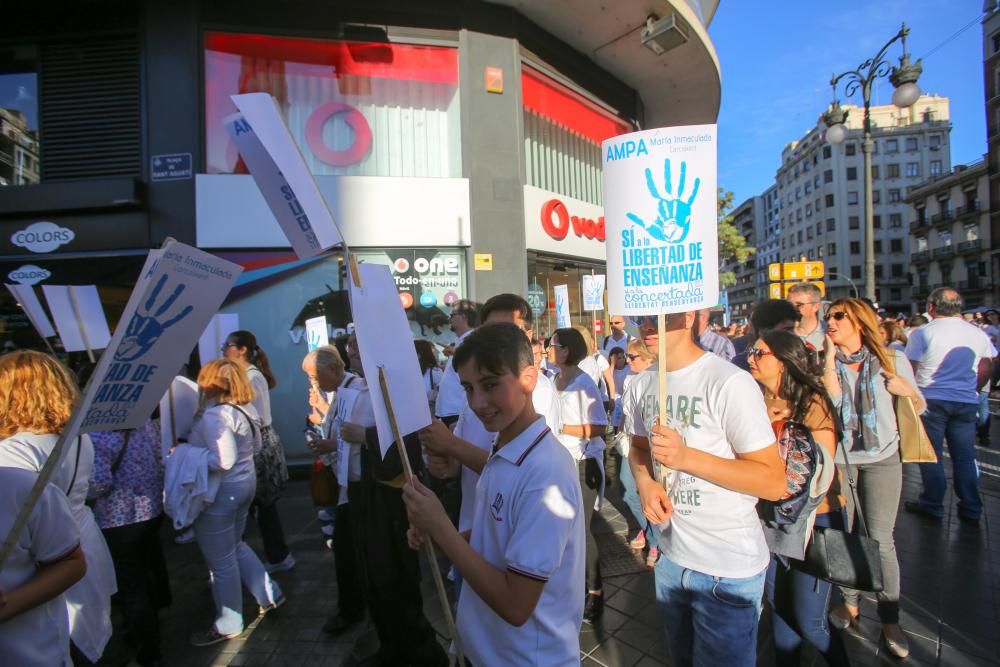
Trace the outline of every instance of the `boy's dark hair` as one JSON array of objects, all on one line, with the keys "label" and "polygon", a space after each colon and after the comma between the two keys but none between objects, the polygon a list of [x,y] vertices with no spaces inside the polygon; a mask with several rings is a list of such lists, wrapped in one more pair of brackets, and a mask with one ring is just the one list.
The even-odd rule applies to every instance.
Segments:
[{"label": "boy's dark hair", "polygon": [[572,328],[559,328],[552,335],[558,338],[559,344],[567,348],[567,355],[566,364],[574,366],[588,356],[589,352],[586,342],[580,332]]},{"label": "boy's dark hair", "polygon": [[457,349],[453,357],[453,367],[457,370],[471,360],[475,362],[479,369],[498,375],[510,373],[518,377],[525,368],[533,365],[534,359],[530,343],[523,331],[517,325],[506,323],[494,323],[481,326],[473,331]]},{"label": "boy's dark hair", "polygon": [[774,328],[783,321],[791,321],[798,322],[801,318],[801,314],[789,301],[782,299],[769,299],[759,302],[751,313],[750,322],[758,337],[765,332]]},{"label": "boy's dark hair", "polygon": [[521,296],[511,293],[503,293],[494,296],[487,300],[480,310],[480,321],[485,323],[493,312],[514,312],[523,320],[528,328],[532,327],[534,319],[534,314],[528,302]]},{"label": "boy's dark hair", "polygon": [[479,322],[478,313],[479,315],[479,306],[474,302],[467,299],[461,299],[454,304],[451,308],[451,313],[463,315],[469,327],[476,327]]}]

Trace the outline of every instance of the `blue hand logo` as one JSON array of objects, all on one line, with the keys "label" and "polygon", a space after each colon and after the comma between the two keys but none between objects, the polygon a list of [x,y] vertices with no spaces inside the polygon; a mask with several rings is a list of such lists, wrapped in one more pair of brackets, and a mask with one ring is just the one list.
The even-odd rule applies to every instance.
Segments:
[{"label": "blue hand logo", "polygon": [[130,362],[143,356],[158,340],[164,331],[191,313],[193,309],[192,305],[187,306],[171,319],[161,321],[160,319],[173,305],[186,288],[184,284],[178,285],[156,311],[152,312],[159,296],[167,280],[167,275],[160,278],[146,302],[136,311],[128,325],[119,350],[115,356],[116,361]]},{"label": "blue hand logo", "polygon": [[628,213],[627,217],[635,224],[644,229],[649,236],[657,240],[670,243],[680,243],[685,239],[690,229],[692,205],[697,196],[700,186],[700,178],[695,178],[693,190],[686,202],[683,198],[686,180],[686,163],[682,161],[676,199],[673,196],[670,160],[666,158],[664,168],[664,180],[665,196],[660,196],[649,167],[645,171],[647,188],[654,199],[658,200],[657,218],[649,224],[634,213]]},{"label": "blue hand logo", "polygon": [[603,286],[596,282],[592,282],[589,287],[585,295],[585,301],[589,304],[600,304],[603,300]]},{"label": "blue hand logo", "polygon": [[316,349],[320,346],[321,338],[320,332],[316,331],[310,331],[308,336],[307,347],[309,351]]}]

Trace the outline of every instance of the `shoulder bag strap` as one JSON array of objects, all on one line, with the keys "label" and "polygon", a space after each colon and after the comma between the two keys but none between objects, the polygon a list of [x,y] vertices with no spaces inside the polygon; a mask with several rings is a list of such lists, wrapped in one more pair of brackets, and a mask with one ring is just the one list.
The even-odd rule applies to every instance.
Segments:
[{"label": "shoulder bag strap", "polygon": [[224,404],[230,406],[239,412],[245,417],[249,424],[253,433],[256,433],[257,428],[254,422],[250,417],[247,412],[240,407],[234,404]]},{"label": "shoulder bag strap", "polygon": [[74,470],[70,483],[66,491],[66,496],[69,497],[74,485],[78,474],[82,445],[82,436],[78,436]]},{"label": "shoulder bag strap", "polygon": [[852,473],[848,455],[848,448],[841,446],[844,455],[845,463],[845,470],[848,477],[849,486],[854,500],[855,508],[858,517],[860,529],[862,534],[867,537],[869,534],[861,505],[857,491],[856,481]]},{"label": "shoulder bag strap", "polygon": [[124,433],[124,443],[122,448],[111,465],[111,471],[113,477],[122,462],[130,441],[131,430],[126,430]]}]

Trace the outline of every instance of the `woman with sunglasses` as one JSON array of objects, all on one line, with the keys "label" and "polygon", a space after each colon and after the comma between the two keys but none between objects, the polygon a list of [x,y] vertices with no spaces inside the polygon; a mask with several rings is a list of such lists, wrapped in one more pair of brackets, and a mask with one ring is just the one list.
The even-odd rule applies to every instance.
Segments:
[{"label": "woman with sunglasses", "polygon": [[284,482],[288,481],[288,473],[283,446],[277,433],[272,427],[269,391],[275,387],[277,382],[270,368],[267,356],[258,344],[254,335],[249,331],[242,330],[231,333],[227,338],[222,350],[224,357],[238,363],[246,372],[253,389],[253,405],[261,421],[261,449],[254,453],[257,482],[255,498],[250,513],[255,516],[261,535],[267,562],[264,567],[272,574],[293,569],[296,563],[287,546],[277,506]]},{"label": "woman with sunglasses", "polygon": [[[911,397],[918,411],[923,411],[924,401],[915,388],[916,383],[911,366],[903,353],[885,346],[876,314],[868,304],[858,299],[842,298],[832,303],[826,315],[827,337],[823,355],[823,382],[840,418],[842,428],[841,447],[849,449],[853,476],[857,481],[859,499],[871,537],[878,540],[884,588],[877,596],[883,638],[890,653],[901,659],[909,655],[908,640],[899,625],[900,575],[893,534],[902,486],[902,466],[899,455],[899,436],[892,396]],[[857,620],[858,612],[858,591],[841,589],[844,601],[831,612],[829,620],[836,627],[845,629]],[[848,522],[852,523],[854,508],[848,506]],[[838,466],[845,465],[842,452],[837,459]]]},{"label": "woman with sunglasses", "polygon": [[[747,351],[750,372],[762,387],[766,404],[777,434],[787,419],[802,424],[809,430],[815,441],[833,456],[837,445],[834,410],[816,370],[815,355],[795,333],[779,330],[771,330],[764,333]],[[832,585],[790,567],[772,555],[765,585],[765,593],[772,611],[772,627],[777,665],[799,665],[802,641],[809,641],[831,666],[850,665],[839,629],[832,632],[826,618]],[[836,476],[825,497],[816,510],[815,525],[844,530],[843,510],[844,502]]]},{"label": "woman with sunglasses", "polygon": [[559,371],[555,379],[556,387],[559,392],[561,414],[563,423],[557,436],[578,463],[579,475],[585,514],[584,521],[587,528],[586,561],[586,579],[587,593],[583,620],[591,622],[602,614],[604,600],[598,546],[592,530],[591,521],[602,490],[604,474],[601,464],[605,445],[603,437],[607,424],[607,417],[597,386],[588,374],[578,366],[588,354],[588,348],[583,336],[575,328],[559,328],[552,336],[550,345]]}]

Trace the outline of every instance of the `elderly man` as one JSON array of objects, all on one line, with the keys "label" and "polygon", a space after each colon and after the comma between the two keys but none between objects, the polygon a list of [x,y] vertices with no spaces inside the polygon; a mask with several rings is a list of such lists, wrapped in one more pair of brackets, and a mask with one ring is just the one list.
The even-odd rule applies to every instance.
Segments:
[{"label": "elderly man", "polygon": [[932,290],[927,302],[930,323],[912,332],[905,351],[913,366],[918,386],[927,400],[927,408],[922,416],[923,424],[938,456],[938,462],[920,464],[924,488],[919,500],[905,502],[906,510],[938,520],[942,518],[946,482],[942,458],[943,441],[947,439],[953,467],[954,490],[959,499],[958,512],[961,521],[977,525],[983,510],[978,488],[978,469],[975,446],[977,412],[979,403],[979,391],[989,380],[996,350],[985,333],[962,318],[962,299],[957,291],[946,286]]}]

